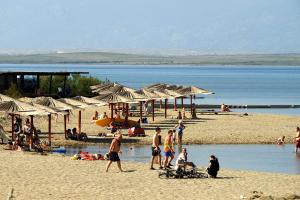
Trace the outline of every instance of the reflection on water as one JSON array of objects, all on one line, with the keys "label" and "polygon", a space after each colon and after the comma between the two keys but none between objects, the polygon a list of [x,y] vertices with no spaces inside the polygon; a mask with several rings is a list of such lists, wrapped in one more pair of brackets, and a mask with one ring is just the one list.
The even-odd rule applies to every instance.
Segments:
[{"label": "reflection on water", "polygon": [[[202,166],[207,166],[208,162],[208,157],[213,154],[218,157],[221,167],[226,168],[244,170],[249,170],[270,172],[274,172],[294,174],[300,174],[300,153],[296,154],[294,152],[294,146],[290,144],[281,146],[275,145],[260,145],[256,144],[254,145],[251,144],[247,145],[183,145],[187,148],[189,160],[193,161],[196,164]],[[149,145],[124,145],[121,146],[122,150],[122,154],[120,156],[122,160],[148,163],[150,160],[151,150]],[[86,151],[92,153],[99,153],[103,154],[108,153],[109,145],[100,145],[78,146],[66,147],[66,155],[72,155],[77,153],[80,151]],[[176,157],[181,147],[176,147]]]}]

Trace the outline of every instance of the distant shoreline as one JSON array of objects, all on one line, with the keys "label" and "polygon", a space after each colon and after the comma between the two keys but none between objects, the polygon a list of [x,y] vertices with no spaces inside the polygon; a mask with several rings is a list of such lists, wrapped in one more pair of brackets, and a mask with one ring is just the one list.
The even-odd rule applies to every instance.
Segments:
[{"label": "distant shoreline", "polygon": [[260,65],[279,66],[300,66],[300,54],[250,54],[228,55],[194,55],[172,56],[150,55],[117,53],[97,52],[81,52],[77,53],[58,53],[36,54],[5,55],[4,54],[0,55],[0,64],[97,64],[126,65],[249,65],[262,66]]}]

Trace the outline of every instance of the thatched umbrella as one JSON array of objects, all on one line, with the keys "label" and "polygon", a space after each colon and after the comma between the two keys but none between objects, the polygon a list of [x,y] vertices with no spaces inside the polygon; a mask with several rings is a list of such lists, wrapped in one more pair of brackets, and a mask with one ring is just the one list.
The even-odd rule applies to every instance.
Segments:
[{"label": "thatched umbrella", "polygon": [[154,121],[155,112],[154,107],[155,100],[160,100],[161,98],[156,94],[146,89],[139,89],[141,90],[137,90],[136,93],[140,94],[146,97],[150,100],[151,100],[152,104],[152,121]]},{"label": "thatched umbrella", "polygon": [[[50,114],[44,110],[37,108],[29,104],[13,99],[9,101],[1,101],[0,104],[0,111],[8,113],[12,116],[12,140],[14,140],[14,126],[13,128],[14,121],[14,117],[15,115],[30,116],[31,118],[31,126],[33,126],[33,116],[38,115],[45,115]],[[30,146],[32,146],[32,135],[30,135]]]},{"label": "thatched umbrella", "polygon": [[165,118],[167,118],[167,112],[168,100],[169,98],[173,98],[173,97],[163,92],[156,90],[151,90],[154,94],[158,95],[161,99],[164,99],[165,103],[164,101],[165,107],[164,106],[165,113]]},{"label": "thatched umbrella", "polygon": [[34,98],[23,97],[19,99],[20,101],[28,103],[33,106],[40,109],[44,110],[49,113],[48,116],[48,137],[50,147],[51,145],[51,137],[52,139],[51,133],[52,135],[51,128],[51,116],[52,114],[59,115],[67,115],[68,113],[69,112],[62,111],[55,108],[53,108],[48,106],[40,105],[42,104],[33,103],[33,100]]},{"label": "thatched umbrella", "polygon": [[177,110],[177,98],[184,98],[184,95],[180,94],[181,93],[176,92],[176,89],[175,91],[170,89],[164,89],[163,92],[173,97],[174,97],[174,110]]},{"label": "thatched umbrella", "polygon": [[[64,103],[54,99],[51,97],[37,97],[33,99],[32,102],[38,104],[52,108],[53,108],[59,111],[64,111],[69,113],[72,110],[77,107],[75,107]],[[67,115],[64,115],[64,129],[65,139],[66,137],[66,131]]]},{"label": "thatched umbrella", "polygon": [[73,97],[72,99],[85,103],[91,105],[100,106],[104,106],[108,104],[107,102],[102,101],[92,98],[90,98],[82,96],[75,96],[77,97]]},{"label": "thatched umbrella", "polygon": [[190,87],[186,87],[178,90],[176,91],[181,94],[186,96],[190,96],[190,102],[191,116],[192,114],[193,107],[192,104],[193,104],[192,101],[193,96],[199,94],[204,94],[208,95],[210,94],[214,94],[214,93],[204,89],[194,86],[188,86]]},{"label": "thatched umbrella", "polygon": [[66,98],[62,98],[57,100],[64,103],[75,107],[78,108],[78,132],[80,135],[81,131],[81,113],[82,109],[84,109],[88,107],[93,106],[73,99]]},{"label": "thatched umbrella", "polygon": [[109,103],[111,110],[111,118],[113,118],[113,114],[114,104],[119,103],[131,103],[136,102],[132,100],[127,98],[122,95],[114,93],[108,93],[110,94],[105,94],[99,95],[95,97],[92,98],[103,101]]}]

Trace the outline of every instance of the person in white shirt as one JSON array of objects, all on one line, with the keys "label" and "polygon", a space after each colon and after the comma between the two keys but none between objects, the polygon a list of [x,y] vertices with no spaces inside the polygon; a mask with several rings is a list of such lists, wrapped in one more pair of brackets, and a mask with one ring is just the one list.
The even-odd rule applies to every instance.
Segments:
[{"label": "person in white shirt", "polygon": [[182,168],[186,168],[186,166],[190,166],[190,167],[194,168],[197,166],[192,162],[188,162],[187,154],[187,150],[186,148],[182,148],[182,152],[178,155],[176,162],[175,169],[177,170]]}]

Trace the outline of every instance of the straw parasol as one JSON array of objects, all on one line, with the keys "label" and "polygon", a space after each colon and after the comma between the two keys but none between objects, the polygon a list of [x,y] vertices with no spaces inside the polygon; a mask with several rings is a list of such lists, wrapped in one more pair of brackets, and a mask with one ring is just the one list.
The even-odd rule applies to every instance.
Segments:
[{"label": "straw parasol", "polygon": [[67,116],[69,115],[69,112],[75,108],[77,107],[75,107],[64,103],[54,99],[51,97],[37,97],[33,99],[32,102],[38,104],[52,108],[53,108],[59,111],[64,111],[68,113],[68,114],[64,115],[64,132],[66,138],[66,132]]},{"label": "straw parasol", "polygon": [[72,99],[85,103],[91,105],[100,106],[104,106],[108,104],[107,102],[102,101],[92,98],[90,98],[82,96],[75,96],[77,97],[73,97]]},{"label": "straw parasol", "polygon": [[[13,128],[14,121],[14,117],[17,113],[17,115],[30,116],[31,118],[31,124],[33,127],[33,116],[36,115],[45,115],[50,114],[44,110],[37,108],[31,105],[8,97],[9,98],[12,100],[8,101],[1,101],[0,104],[0,111],[5,112],[11,115],[12,117],[12,140],[14,140],[14,126]],[[31,139],[30,145],[32,145],[32,137]],[[32,136],[32,135],[30,136],[31,138]]]},{"label": "straw parasol", "polygon": [[[185,87],[181,89],[177,90],[177,92],[182,94],[186,96],[190,96],[190,105],[191,113],[192,115],[193,105],[192,100],[193,96],[199,94],[203,94],[207,95],[214,94],[214,93],[204,89],[194,86],[188,86],[190,87]],[[183,103],[183,98],[182,101]]]},{"label": "straw parasol", "polygon": [[131,99],[127,98],[122,95],[115,93],[108,93],[110,94],[105,94],[99,95],[95,97],[92,98],[103,101],[108,103],[111,109],[111,118],[113,118],[113,114],[114,104],[119,103],[134,103],[136,102]]},{"label": "straw parasol", "polygon": [[68,104],[75,107],[79,109],[78,114],[78,132],[80,135],[81,131],[81,110],[86,108],[89,107],[93,106],[94,105],[90,105],[83,102],[68,98],[62,98],[57,100],[66,104]]}]

